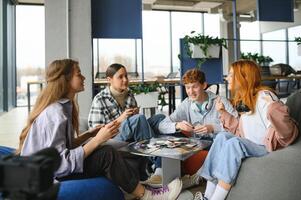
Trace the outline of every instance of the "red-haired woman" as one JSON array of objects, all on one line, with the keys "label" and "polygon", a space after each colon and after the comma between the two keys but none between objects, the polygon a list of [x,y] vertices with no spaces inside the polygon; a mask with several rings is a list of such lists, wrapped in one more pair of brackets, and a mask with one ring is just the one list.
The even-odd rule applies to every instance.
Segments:
[{"label": "red-haired woman", "polygon": [[288,109],[269,88],[261,85],[261,81],[260,70],[258,66],[255,62],[247,60],[239,60],[231,65],[227,79],[232,96],[232,103],[240,114],[240,119],[234,117],[225,110],[222,101],[216,102],[216,108],[220,114],[223,125],[229,132],[223,132],[218,134],[213,143],[206,159],[198,174],[208,180],[205,192],[205,198],[199,192],[194,199],[203,199],[218,200],[225,199],[231,187],[234,183],[240,167],[242,160],[249,157],[260,157],[265,155],[272,151],[286,147],[294,141],[298,134],[298,130],[296,124],[290,117],[288,113]]}]

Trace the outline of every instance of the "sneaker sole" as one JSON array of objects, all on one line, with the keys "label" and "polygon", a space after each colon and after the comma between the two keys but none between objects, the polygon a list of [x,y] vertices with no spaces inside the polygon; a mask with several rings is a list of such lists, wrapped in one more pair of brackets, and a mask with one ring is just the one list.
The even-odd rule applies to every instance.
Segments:
[{"label": "sneaker sole", "polygon": [[158,184],[153,183],[149,183],[145,181],[140,181],[141,184],[149,186],[155,188],[159,188],[163,186],[162,183],[156,183]]},{"label": "sneaker sole", "polygon": [[181,180],[180,185],[180,190],[177,191],[177,195],[173,196],[170,197],[169,195],[168,200],[176,200],[179,196],[182,190],[182,185],[183,185]]}]

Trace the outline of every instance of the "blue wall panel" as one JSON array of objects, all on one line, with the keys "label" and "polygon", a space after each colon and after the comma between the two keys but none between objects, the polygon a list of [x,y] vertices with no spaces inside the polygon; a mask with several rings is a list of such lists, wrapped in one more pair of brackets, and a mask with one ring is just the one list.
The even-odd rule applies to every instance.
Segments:
[{"label": "blue wall panel", "polygon": [[257,20],[262,21],[270,21],[289,22],[294,22],[294,11],[293,0],[257,0]]},{"label": "blue wall panel", "polygon": [[142,0],[91,0],[92,18],[92,37],[95,38],[142,38]]},{"label": "blue wall panel", "polygon": [[[201,69],[205,74],[206,76],[207,83],[211,84],[222,83],[223,83],[223,65],[222,56],[218,57],[220,58],[212,58],[208,59],[202,64]],[[180,41],[180,47],[181,65],[180,70],[181,78],[187,70],[197,67],[197,59],[193,59],[188,56],[184,48],[184,43],[182,38]],[[185,96],[185,90],[184,92],[182,87],[182,100]]]}]

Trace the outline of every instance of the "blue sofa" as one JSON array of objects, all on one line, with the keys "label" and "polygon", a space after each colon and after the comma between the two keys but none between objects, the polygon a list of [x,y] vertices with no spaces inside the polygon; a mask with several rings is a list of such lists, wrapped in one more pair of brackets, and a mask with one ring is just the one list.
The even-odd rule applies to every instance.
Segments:
[{"label": "blue sofa", "polygon": [[[122,191],[116,185],[106,178],[102,177],[98,177],[96,178],[86,179],[65,181],[61,182],[57,200],[58,199],[61,200],[83,200],[87,199],[92,200],[104,200],[108,199],[121,200],[125,200]],[[8,155],[14,152],[15,149],[7,147],[0,146],[0,155]],[[1,200],[1,195],[0,198]]]}]

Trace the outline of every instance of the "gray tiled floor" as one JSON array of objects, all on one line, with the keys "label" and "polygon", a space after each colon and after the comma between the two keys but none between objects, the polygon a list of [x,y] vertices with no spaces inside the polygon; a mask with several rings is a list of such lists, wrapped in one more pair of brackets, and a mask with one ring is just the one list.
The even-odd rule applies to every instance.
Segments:
[{"label": "gray tiled floor", "polygon": [[0,116],[0,145],[2,145],[16,148],[18,146],[19,140],[18,138],[20,134],[22,129],[24,128],[27,117],[28,116],[27,107],[20,107],[12,109],[10,112],[5,113]]}]

